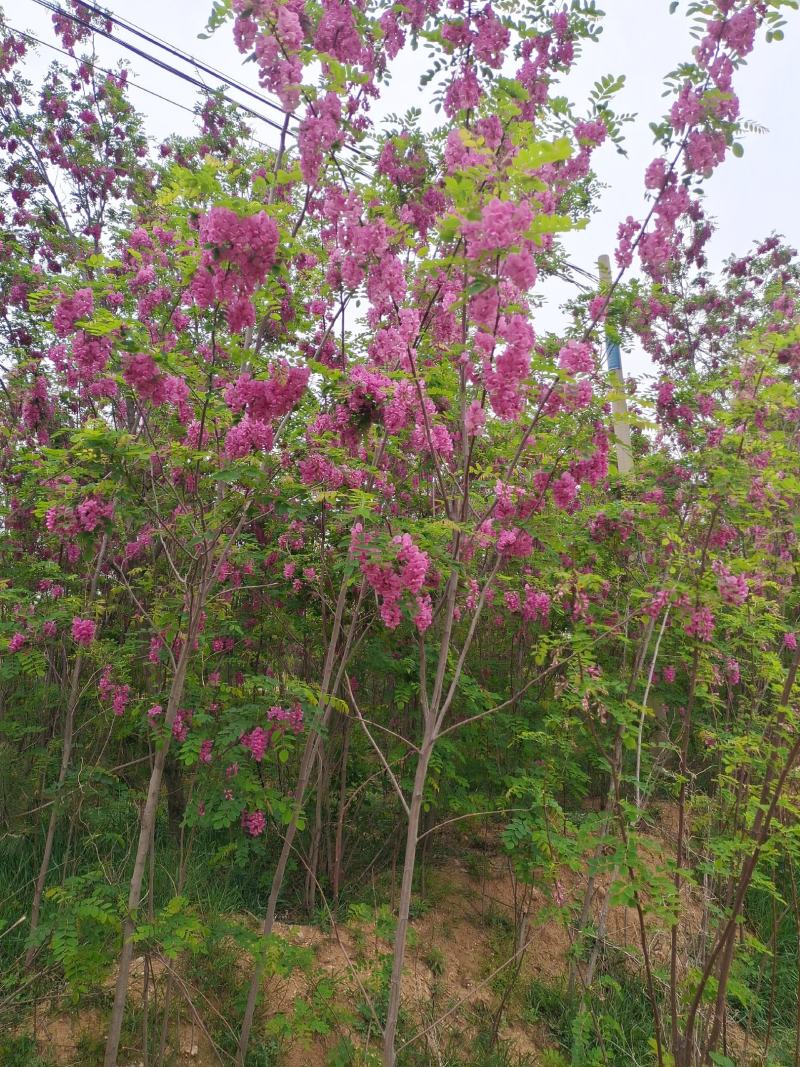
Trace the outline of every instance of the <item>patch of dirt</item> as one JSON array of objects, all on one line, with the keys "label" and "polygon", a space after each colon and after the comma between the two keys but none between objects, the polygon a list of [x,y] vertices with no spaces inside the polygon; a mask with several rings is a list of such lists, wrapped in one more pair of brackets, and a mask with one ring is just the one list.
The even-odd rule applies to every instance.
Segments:
[{"label": "patch of dirt", "polygon": [[[569,967],[570,935],[562,923],[545,912],[550,902],[538,888],[521,887],[489,838],[428,874],[430,907],[413,921],[402,987],[403,1011],[435,1064],[448,1044],[469,1042],[494,1014],[507,981],[519,968],[519,989],[535,979],[550,986],[565,982]],[[344,924],[329,932],[304,924],[276,922],[275,933],[290,943],[313,951],[314,961],[310,974],[298,968],[287,976],[267,978],[261,1021],[292,1011],[298,1001],[310,1006],[315,985],[323,978],[332,979],[335,987],[332,1009],[351,1014],[374,990],[392,947],[379,936],[374,923],[361,921]],[[632,974],[644,978],[637,907],[610,904],[607,900],[612,871],[597,874],[590,884],[587,872],[562,871],[559,882],[564,898],[582,904],[589,896],[588,915],[596,928],[605,926],[605,949],[614,952]],[[104,1040],[107,1014],[92,1010],[70,1015],[51,1003],[40,1010],[35,1024],[37,1040],[59,1067],[94,1062],[77,1055]],[[153,960],[150,975],[158,988],[172,972],[182,1013],[178,1067],[217,1067],[220,1061],[200,1020],[213,1018],[206,1005],[199,1012],[194,989],[184,982],[176,962]],[[509,997],[498,1034],[521,1063],[538,1065],[542,1050],[552,1046],[545,1026],[524,1021],[518,999]],[[704,910],[698,895],[686,886],[682,892],[678,950],[679,969],[684,973],[704,926]],[[663,870],[664,855],[674,854],[675,810],[662,804],[656,829],[643,840],[642,861],[647,868]],[[311,1034],[284,1051],[281,1067],[322,1067],[336,1038]],[[647,914],[648,950],[654,967],[668,964],[671,950],[669,925]],[[527,946],[520,959],[507,963],[516,925],[527,909]],[[141,1008],[144,979],[144,959],[133,961],[130,1002]],[[732,1022],[728,1026],[729,1048],[747,1062],[745,1033]],[[252,960],[241,952],[234,966],[242,979],[249,977]],[[363,1039],[345,1022],[337,1026],[357,1044]],[[132,1056],[124,1067],[138,1067],[142,1060]],[[253,918],[239,917],[243,924],[255,929]],[[106,986],[113,990],[113,975]]]}]

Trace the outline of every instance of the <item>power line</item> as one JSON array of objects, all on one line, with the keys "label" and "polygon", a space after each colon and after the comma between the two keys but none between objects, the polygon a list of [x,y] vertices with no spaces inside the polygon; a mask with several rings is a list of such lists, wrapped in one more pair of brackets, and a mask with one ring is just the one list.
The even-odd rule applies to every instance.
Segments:
[{"label": "power line", "polygon": [[[107,18],[130,33],[161,49],[201,71],[212,76],[231,88],[299,123],[300,117],[285,108],[278,102],[255,90],[220,70],[200,60],[195,56],[156,34],[129,20],[124,19],[111,10],[105,10],[86,0],[81,0],[81,6],[99,16]],[[343,148],[373,162],[368,153],[356,145],[344,144]]]},{"label": "power line", "polygon": [[[201,62],[196,57],[165,40],[147,32],[143,28],[121,18],[113,12],[104,10],[85,0],[81,0],[81,6],[101,17],[109,19],[134,35],[209,74],[227,85],[274,109],[288,118],[300,121],[296,116],[276,103],[216,69]],[[189,75],[150,55],[131,44],[65,10],[49,0],[33,0],[31,1],[55,14],[59,14],[95,32],[194,86],[206,94],[215,90]],[[591,284],[580,283],[573,277],[561,276],[586,291],[597,284],[596,276],[580,267],[568,262],[565,267],[569,274],[581,276]],[[262,121],[283,133],[284,127],[261,115],[246,105],[222,93],[222,98],[233,106]],[[194,115],[193,110],[133,81],[131,85],[152,96]],[[22,31],[14,30],[37,43],[69,57],[70,53]],[[346,149],[371,161],[369,156],[356,146],[344,145]],[[271,146],[252,138],[254,143],[265,149],[273,150]],[[369,175],[351,164],[356,172],[368,179]],[[97,69],[106,74],[114,74],[110,70],[98,66]],[[290,135],[296,137],[295,131],[287,128],[286,132]]]},{"label": "power line", "polygon": [[[280,104],[257,92],[220,71],[200,61],[194,56],[132,22],[125,20],[113,12],[104,10],[85,0],[81,0],[81,6],[99,16],[110,18],[117,25],[143,40],[162,49],[175,57],[216,78],[230,87],[283,114],[288,113]],[[289,113],[294,120],[299,121],[295,115]]]},{"label": "power line", "polygon": [[[86,0],[81,0],[81,6],[101,17],[108,18],[115,24],[150,44],[162,49],[174,57],[217,79],[229,87],[299,123],[301,119],[276,101],[255,90],[220,70],[200,60],[195,56],[133,22],[122,18],[112,11],[103,9]],[[344,148],[372,162],[368,154],[356,145],[346,144]]]},{"label": "power line", "polygon": [[[131,24],[127,24],[111,12],[105,11],[89,3],[82,3],[83,7],[120,25],[156,47],[164,49],[184,62],[188,62],[218,78],[230,87],[247,94],[262,103],[276,110],[285,116],[285,127],[226,94],[215,90],[228,103],[254,118],[265,123],[283,135],[284,131],[295,138],[297,132],[289,128],[288,120],[296,117],[274,102],[207,66],[189,54],[168,43],[155,38]],[[48,0],[32,0],[32,2],[54,14],[64,17],[100,35],[172,75],[177,77],[208,95],[210,88],[201,81],[116,35],[107,29],[95,26],[88,21]],[[354,145],[344,144],[343,148],[372,162],[367,154]],[[370,176],[351,164],[352,168],[368,181]]]},{"label": "power line", "polygon": [[[133,80],[126,82],[129,86],[196,117],[198,113],[191,108],[175,100],[169,98]],[[47,48],[70,59],[74,57],[66,50],[40,39],[28,31],[24,31],[6,23],[6,28],[12,32],[30,41],[39,46]],[[99,65],[95,63],[94,68],[101,73],[111,76],[116,76],[117,72]],[[252,143],[266,150],[273,151],[273,147],[251,136]]]},{"label": "power line", "polygon": [[[106,29],[94,26],[91,23],[47,0],[32,0],[32,2],[54,14],[68,18],[72,21],[100,35],[158,67],[164,71],[175,76],[201,90],[206,94],[210,91],[202,82],[183,71],[178,70],[157,57],[151,55],[129,42],[125,41]],[[237,101],[222,94],[224,99],[248,114],[282,133],[283,127],[279,124]]]}]

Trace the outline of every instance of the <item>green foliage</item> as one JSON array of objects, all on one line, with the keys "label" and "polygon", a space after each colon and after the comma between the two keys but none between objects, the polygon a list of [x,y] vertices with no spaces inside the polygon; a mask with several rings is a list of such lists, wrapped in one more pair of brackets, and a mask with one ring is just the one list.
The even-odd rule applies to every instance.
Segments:
[{"label": "green foliage", "polygon": [[52,1061],[40,1055],[33,1038],[27,1035],[16,1037],[0,1037],[0,1061],[4,1067],[52,1067]]}]

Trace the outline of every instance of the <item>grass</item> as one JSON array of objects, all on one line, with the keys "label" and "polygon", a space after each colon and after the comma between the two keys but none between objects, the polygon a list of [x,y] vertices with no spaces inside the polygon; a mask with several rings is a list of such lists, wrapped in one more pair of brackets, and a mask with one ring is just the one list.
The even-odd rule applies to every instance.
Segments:
[{"label": "grass", "polygon": [[649,1004],[640,980],[617,965],[597,977],[589,996],[582,1001],[567,999],[565,985],[533,981],[528,985],[523,1016],[530,1022],[545,1025],[559,1049],[552,1057],[554,1064],[565,1061],[572,1067],[592,1067],[603,1064],[650,1064],[652,1060],[653,1023]]},{"label": "grass", "polygon": [[38,1053],[35,1042],[31,1036],[23,1036],[0,1039],[0,1062],[3,1067],[52,1067],[52,1061],[43,1057]]}]

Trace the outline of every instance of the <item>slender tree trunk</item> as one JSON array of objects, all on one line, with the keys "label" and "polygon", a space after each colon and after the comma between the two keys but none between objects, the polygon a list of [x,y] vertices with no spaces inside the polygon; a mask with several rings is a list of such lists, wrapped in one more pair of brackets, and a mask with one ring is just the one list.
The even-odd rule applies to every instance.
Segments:
[{"label": "slender tree trunk", "polygon": [[[296,835],[301,806],[307,789],[318,748],[319,734],[315,733],[313,739],[309,738],[301,763],[295,797],[295,811],[287,828],[277,866],[274,874],[266,912],[261,932],[262,939],[266,939],[271,934],[275,919],[278,900]],[[248,1049],[251,1031],[265,966],[265,959],[261,955],[256,961],[249,989],[247,1002],[241,1028],[236,1060],[236,1067],[243,1067]],[[320,726],[327,724],[327,712]]]},{"label": "slender tree trunk", "polygon": [[351,725],[351,721],[348,717],[344,723],[344,731],[340,773],[339,794],[334,850],[332,877],[332,888],[334,900],[338,902],[340,890],[343,864],[343,839],[346,802],[347,771]]},{"label": "slender tree trunk", "polygon": [[[70,765],[79,682],[83,658],[82,654],[78,653],[74,662],[71,677],[65,720],[62,753],[56,790],[56,796],[52,804],[43,853],[32,902],[29,937],[32,939],[38,929],[42,899],[51,861],[61,799],[58,794],[63,786]],[[24,964],[26,971],[30,969],[35,953],[35,946],[31,943],[26,952]]]},{"label": "slender tree trunk", "polygon": [[186,804],[182,770],[180,765],[174,757],[170,756],[166,760],[164,772],[164,778],[166,789],[168,824],[170,835],[174,840],[180,836],[181,825],[185,814]]},{"label": "slender tree trunk", "polygon": [[409,919],[420,818],[424,791],[430,759],[433,748],[433,730],[428,729],[420,751],[409,810],[405,855],[398,910],[398,918],[395,933],[395,947],[383,1044],[383,1067],[396,1067],[395,1039],[400,1006],[401,984]]},{"label": "slender tree trunk", "polygon": [[172,726],[180,703],[182,699],[191,650],[200,616],[200,606],[195,606],[188,631],[179,655],[172,682],[164,724],[165,737],[162,746],[156,753],[146,799],[141,818],[136,855],[129,888],[126,917],[123,922],[123,943],[103,1067],[117,1067],[117,1059],[127,996],[132,957],[136,913],[140,903],[146,862],[149,851],[157,813],[163,776],[170,743]]},{"label": "slender tree trunk", "polygon": [[306,878],[306,908],[309,913],[313,912],[316,902],[316,890],[318,879],[318,873],[320,850],[322,835],[323,801],[327,786],[326,756],[325,745],[320,743],[318,753],[317,784],[313,826]]},{"label": "slender tree trunk", "polygon": [[[84,656],[79,652],[76,656],[71,673],[67,706],[65,718],[62,754],[57,782],[57,793],[53,803],[47,830],[43,855],[36,883],[32,905],[29,936],[32,940],[38,928],[42,899],[51,861],[61,799],[58,794],[64,784],[70,763],[73,744],[74,724],[78,701],[80,676]],[[89,589],[89,604],[93,604],[108,543],[108,536],[104,535],[99,550]],[[36,949],[31,945],[26,952],[24,964],[26,971],[30,968]]]},{"label": "slender tree trunk", "polygon": [[[335,657],[341,633],[348,583],[346,579],[342,581],[322,676],[320,708],[322,715],[320,722],[308,737],[301,761],[295,793],[295,810],[287,828],[272,883],[261,933],[264,939],[270,935],[274,924],[278,900],[282,887],[298,826],[298,821],[324,730],[330,718],[332,707],[331,699],[335,694],[328,692],[333,672]],[[236,1067],[244,1067],[254,1018],[265,967],[265,959],[262,954],[256,960],[250,984],[235,1061]],[[355,608],[345,649],[342,655],[336,679],[341,677],[347,661],[350,643],[355,625],[364,585],[363,580],[358,602]]]}]

